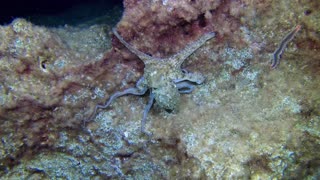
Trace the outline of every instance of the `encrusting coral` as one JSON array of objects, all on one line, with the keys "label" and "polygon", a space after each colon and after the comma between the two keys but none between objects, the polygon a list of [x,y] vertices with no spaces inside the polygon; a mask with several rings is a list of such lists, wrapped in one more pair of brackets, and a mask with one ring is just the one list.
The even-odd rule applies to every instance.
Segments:
[{"label": "encrusting coral", "polygon": [[161,108],[172,111],[178,107],[180,98],[180,94],[190,93],[194,90],[194,85],[198,85],[203,83],[205,79],[200,73],[191,73],[181,69],[181,65],[186,59],[206,42],[215,36],[215,32],[206,33],[196,41],[189,44],[184,49],[173,55],[167,58],[156,58],[146,54],[136,49],[125,41],[118,33],[114,27],[113,32],[123,45],[125,45],[129,50],[140,58],[145,63],[144,74],[137,82],[135,88],[130,88],[120,92],[117,92],[111,96],[107,102],[103,105],[97,105],[89,119],[90,121],[99,108],[106,108],[117,98],[121,96],[130,94],[135,95],[144,95],[149,89],[150,94],[148,103],[144,110],[141,122],[141,132],[145,133],[145,124],[148,113],[155,99]]}]

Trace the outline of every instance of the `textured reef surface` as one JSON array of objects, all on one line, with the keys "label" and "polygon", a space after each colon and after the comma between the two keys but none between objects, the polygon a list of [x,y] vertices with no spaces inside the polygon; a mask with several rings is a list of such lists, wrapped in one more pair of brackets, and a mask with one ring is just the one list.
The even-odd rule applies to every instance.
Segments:
[{"label": "textured reef surface", "polygon": [[[0,26],[0,178],[5,179],[221,179],[319,179],[320,171],[320,1],[234,0],[123,0],[124,10],[122,18],[115,28],[108,24],[96,24],[92,21],[80,25],[52,28],[36,25],[22,18],[15,19],[11,24]],[[151,102],[147,96],[124,96],[114,99],[106,108],[101,108],[114,94],[134,87],[141,77],[148,79],[142,85],[143,91],[133,91],[140,95],[148,90],[159,98],[153,98]],[[191,52],[183,49],[198,42],[210,32],[214,32]],[[177,89],[174,101],[160,102],[173,92]],[[143,125],[148,135],[141,132],[141,121],[147,112],[147,117]],[[153,59],[157,63],[147,63],[143,58]],[[176,54],[183,56],[183,61],[179,61]],[[198,84],[194,77],[202,79]],[[194,89],[190,82],[196,82]],[[144,109],[147,103],[149,110]]]}]

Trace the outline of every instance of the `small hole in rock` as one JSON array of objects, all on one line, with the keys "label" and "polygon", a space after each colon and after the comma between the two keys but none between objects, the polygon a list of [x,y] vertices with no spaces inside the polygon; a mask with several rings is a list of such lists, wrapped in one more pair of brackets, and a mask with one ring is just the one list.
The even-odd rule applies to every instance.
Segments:
[{"label": "small hole in rock", "polygon": [[312,11],[308,9],[309,10],[305,10],[304,13],[307,17],[309,15],[313,12]]},{"label": "small hole in rock", "polygon": [[41,64],[41,68],[46,69],[46,60],[44,61],[42,61]]}]

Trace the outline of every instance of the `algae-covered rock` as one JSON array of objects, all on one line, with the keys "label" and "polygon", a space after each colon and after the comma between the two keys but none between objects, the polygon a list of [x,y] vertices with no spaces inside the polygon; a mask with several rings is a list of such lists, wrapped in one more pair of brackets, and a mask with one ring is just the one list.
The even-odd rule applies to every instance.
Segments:
[{"label": "algae-covered rock", "polygon": [[[87,119],[98,104],[102,104],[114,93],[134,86],[137,79],[143,75],[144,64],[115,38],[111,40],[110,25],[100,25],[72,27],[67,25],[57,28],[48,28],[34,25],[23,19],[16,19],[11,24],[0,27],[0,139],[0,176],[5,179],[29,178],[38,179],[240,179],[319,179],[320,165],[319,161],[320,117],[320,70],[319,3],[315,1],[299,1],[253,0],[235,1],[205,0],[188,1],[164,0],[124,0],[125,9],[121,20],[116,27],[122,38],[136,49],[156,59],[169,57],[208,32],[215,32],[216,36],[192,54],[182,66],[183,71],[200,72],[207,79],[190,94],[182,94],[176,110],[169,112],[155,102],[148,116],[145,129],[152,134],[148,136],[140,132],[142,115],[148,97],[125,96],[115,100],[106,108],[99,109],[92,119]],[[275,50],[280,47],[279,65],[270,69]],[[156,91],[161,88],[150,89]]]}]

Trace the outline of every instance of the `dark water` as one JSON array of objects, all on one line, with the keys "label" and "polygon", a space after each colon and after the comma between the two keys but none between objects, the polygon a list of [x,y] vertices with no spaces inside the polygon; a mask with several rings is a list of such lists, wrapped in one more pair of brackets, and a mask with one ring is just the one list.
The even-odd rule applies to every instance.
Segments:
[{"label": "dark water", "polygon": [[101,17],[110,14],[107,17],[109,22],[114,20],[116,23],[121,15],[118,10],[122,8],[122,0],[60,0],[52,1],[48,0],[44,1],[34,0],[29,1],[17,0],[6,1],[7,4],[1,4],[0,9],[0,24],[2,25],[10,23],[14,19],[19,17],[24,18],[33,23],[33,24],[49,26],[56,26],[68,24],[69,25],[75,25],[80,24],[86,21],[89,21],[98,17]]}]

